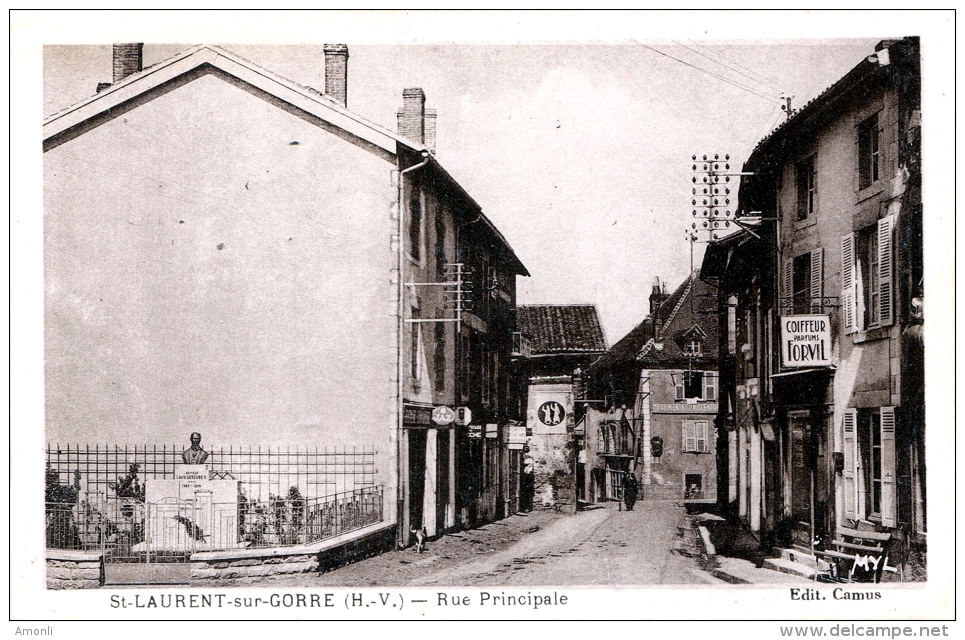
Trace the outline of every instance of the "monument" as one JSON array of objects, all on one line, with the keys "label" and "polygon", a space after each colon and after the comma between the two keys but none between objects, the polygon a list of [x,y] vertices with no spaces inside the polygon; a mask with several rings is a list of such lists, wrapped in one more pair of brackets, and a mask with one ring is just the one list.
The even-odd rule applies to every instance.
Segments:
[{"label": "monument", "polygon": [[201,434],[196,432],[190,435],[191,446],[182,453],[182,464],[175,467],[174,479],[153,479],[146,483],[145,500],[147,511],[147,532],[144,550],[190,552],[207,550],[236,548],[245,545],[239,542],[238,509],[240,482],[235,480],[211,479],[208,461],[209,453],[201,447]]},{"label": "monument", "polygon": [[190,437],[191,447],[182,453],[183,462],[187,465],[200,465],[204,464],[210,454],[201,447],[201,434],[197,432],[193,432]]}]

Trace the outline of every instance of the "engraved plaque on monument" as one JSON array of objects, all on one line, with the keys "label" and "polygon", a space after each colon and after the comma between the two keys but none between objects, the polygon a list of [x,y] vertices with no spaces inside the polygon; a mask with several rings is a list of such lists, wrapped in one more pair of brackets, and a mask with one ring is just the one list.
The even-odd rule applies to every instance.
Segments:
[{"label": "engraved plaque on monument", "polygon": [[200,447],[201,434],[195,433],[191,436],[192,447],[181,454],[185,464],[175,467],[174,479],[153,479],[145,485],[145,497],[147,515],[146,548],[151,550],[188,552],[242,547],[245,543],[239,543],[238,518],[238,501],[240,482],[236,480],[211,480],[209,465],[202,463],[210,455]]}]

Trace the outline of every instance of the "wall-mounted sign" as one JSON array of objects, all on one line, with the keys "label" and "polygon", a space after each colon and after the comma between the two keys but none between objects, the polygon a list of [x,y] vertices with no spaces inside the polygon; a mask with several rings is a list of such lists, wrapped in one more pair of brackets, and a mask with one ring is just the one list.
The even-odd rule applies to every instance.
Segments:
[{"label": "wall-mounted sign", "polygon": [[403,408],[403,421],[405,426],[416,427],[429,427],[433,426],[432,417],[433,407],[405,404]]},{"label": "wall-mounted sign", "polygon": [[439,406],[432,409],[431,418],[436,425],[445,426],[452,424],[455,419],[456,415],[454,410],[447,406]]},{"label": "wall-mounted sign", "polygon": [[526,427],[523,425],[516,426],[511,424],[506,431],[506,441],[511,444],[524,444],[526,441]]},{"label": "wall-mounted sign", "polygon": [[830,324],[829,315],[796,315],[781,317],[781,336],[782,362],[785,367],[818,367],[831,365],[831,345]]},{"label": "wall-mounted sign", "polygon": [[482,425],[478,424],[469,424],[468,427],[468,437],[472,439],[480,439],[482,436]]},{"label": "wall-mounted sign", "polygon": [[461,407],[457,407],[455,411],[455,424],[462,426],[469,425],[472,419],[472,411],[467,407],[463,406]]},{"label": "wall-mounted sign", "polygon": [[485,434],[486,438],[498,438],[498,423],[487,423],[486,425]]},{"label": "wall-mounted sign", "polygon": [[543,403],[539,408],[537,412],[540,421],[547,426],[554,426],[560,424],[564,419],[567,413],[562,405],[556,401],[549,401]]}]

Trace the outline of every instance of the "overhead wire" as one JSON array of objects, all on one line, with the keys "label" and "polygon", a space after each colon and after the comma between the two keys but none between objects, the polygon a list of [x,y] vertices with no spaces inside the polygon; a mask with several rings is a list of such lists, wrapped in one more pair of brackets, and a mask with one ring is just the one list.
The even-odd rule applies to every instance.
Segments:
[{"label": "overhead wire", "polygon": [[632,41],[637,44],[658,54],[678,62],[696,70],[716,78],[724,82],[761,98],[776,104],[781,104],[780,100],[761,93],[748,86],[706,69],[661,51],[635,40]]},{"label": "overhead wire", "polygon": [[[690,42],[696,46],[701,48],[720,58],[740,67],[749,72],[761,78],[756,81],[769,86],[778,91],[784,91],[779,83],[764,75],[723,55],[722,53],[716,52],[692,40]],[[736,72],[741,73],[735,69]]]}]

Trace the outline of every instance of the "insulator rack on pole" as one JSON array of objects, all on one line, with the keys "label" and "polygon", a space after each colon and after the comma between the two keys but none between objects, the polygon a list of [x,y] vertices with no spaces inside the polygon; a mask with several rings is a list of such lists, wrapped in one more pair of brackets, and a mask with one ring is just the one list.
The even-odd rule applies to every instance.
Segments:
[{"label": "insulator rack on pole", "polygon": [[694,221],[686,232],[686,239],[692,243],[699,242],[709,242],[717,240],[731,228],[735,218],[735,209],[732,203],[732,195],[736,204],[736,194],[732,194],[732,178],[754,174],[750,172],[732,171],[729,154],[705,154],[699,158],[695,153],[692,157],[692,190],[691,205]]},{"label": "insulator rack on pole", "polygon": [[406,282],[405,287],[443,287],[443,296],[444,308],[455,313],[454,317],[448,318],[405,318],[405,323],[424,323],[455,322],[457,332],[461,332],[462,313],[472,310],[472,281],[466,279],[472,276],[472,270],[466,268],[463,263],[446,263],[445,268],[445,280],[436,282]]}]

